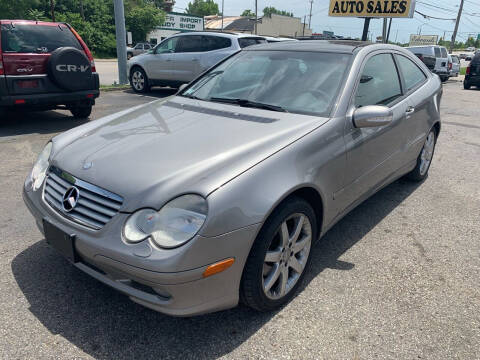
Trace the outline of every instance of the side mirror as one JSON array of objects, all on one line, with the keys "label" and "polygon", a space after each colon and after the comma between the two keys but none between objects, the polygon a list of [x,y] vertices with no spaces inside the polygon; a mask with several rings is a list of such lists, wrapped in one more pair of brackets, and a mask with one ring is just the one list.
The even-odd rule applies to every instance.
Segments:
[{"label": "side mirror", "polygon": [[371,105],[357,108],[353,114],[353,122],[355,127],[360,128],[378,127],[383,126],[390,124],[393,120],[393,113],[391,109],[384,106]]},{"label": "side mirror", "polygon": [[183,83],[185,84],[181,84],[178,89],[178,92],[180,92],[184,90],[188,85],[189,84]]}]

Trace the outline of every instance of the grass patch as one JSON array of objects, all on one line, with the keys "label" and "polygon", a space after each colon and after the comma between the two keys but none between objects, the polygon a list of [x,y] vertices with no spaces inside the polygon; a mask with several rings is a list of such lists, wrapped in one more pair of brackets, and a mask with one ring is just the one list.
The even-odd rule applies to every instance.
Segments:
[{"label": "grass patch", "polygon": [[460,75],[466,75],[466,67],[464,67],[460,69]]},{"label": "grass patch", "polygon": [[120,85],[116,84],[118,85],[100,85],[100,90],[103,91],[110,91],[121,90],[125,90],[130,88],[130,84]]}]

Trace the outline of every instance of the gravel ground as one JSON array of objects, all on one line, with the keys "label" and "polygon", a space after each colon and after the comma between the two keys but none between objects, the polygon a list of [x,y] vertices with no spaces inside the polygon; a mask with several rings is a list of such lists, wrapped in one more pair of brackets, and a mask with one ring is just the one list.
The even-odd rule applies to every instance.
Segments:
[{"label": "gravel ground", "polygon": [[[429,179],[420,185],[399,180],[362,204],[331,230],[313,251],[313,265],[303,290],[288,306],[276,313],[259,314],[244,307],[193,318],[173,318],[145,309],[72,267],[47,246],[22,201],[21,186],[37,154],[52,135],[79,124],[61,112],[35,113],[11,113],[0,125],[0,155],[2,159],[0,178],[0,304],[0,359],[18,358],[185,359],[233,358],[284,359],[480,359],[480,193],[478,183],[480,176],[480,90],[464,91],[460,82],[450,82],[445,85],[442,106],[443,125]],[[153,99],[126,92],[110,92],[102,95],[94,112],[95,118]],[[158,90],[153,96],[162,97],[173,92]]]}]

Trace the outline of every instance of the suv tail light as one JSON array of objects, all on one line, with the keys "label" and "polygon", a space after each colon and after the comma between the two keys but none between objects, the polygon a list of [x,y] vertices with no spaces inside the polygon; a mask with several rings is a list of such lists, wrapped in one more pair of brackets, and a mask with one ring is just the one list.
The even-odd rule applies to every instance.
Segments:
[{"label": "suv tail light", "polygon": [[466,75],[469,75],[470,74],[471,66],[470,64],[469,64],[466,70]]},{"label": "suv tail light", "polygon": [[453,63],[449,62],[448,67],[449,70],[453,69],[452,68],[452,64]]},{"label": "suv tail light", "polygon": [[0,75],[4,75],[4,73],[3,64],[1,56],[2,56],[0,52]]},{"label": "suv tail light", "polygon": [[84,50],[86,55],[90,62],[92,72],[96,72],[96,69],[94,59],[91,52],[86,44],[77,32],[68,24],[67,25],[72,32],[75,36],[81,45]]}]

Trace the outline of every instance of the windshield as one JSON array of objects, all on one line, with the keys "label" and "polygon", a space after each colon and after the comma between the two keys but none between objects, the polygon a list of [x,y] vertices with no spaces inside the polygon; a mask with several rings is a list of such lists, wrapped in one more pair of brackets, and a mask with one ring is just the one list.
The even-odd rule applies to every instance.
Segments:
[{"label": "windshield", "polygon": [[75,36],[66,25],[51,26],[47,25],[30,25],[16,24],[13,26],[10,24],[1,25],[1,40],[2,50],[7,53],[50,53],[60,47],[72,47],[83,50]]},{"label": "windshield", "polygon": [[[350,61],[351,55],[334,53],[279,51],[243,51],[208,72],[194,83],[191,87],[185,90],[182,95],[202,100],[232,103],[239,105],[258,107],[269,110],[280,110],[289,112],[322,116],[329,116]],[[261,103],[263,106],[254,106]]]}]

